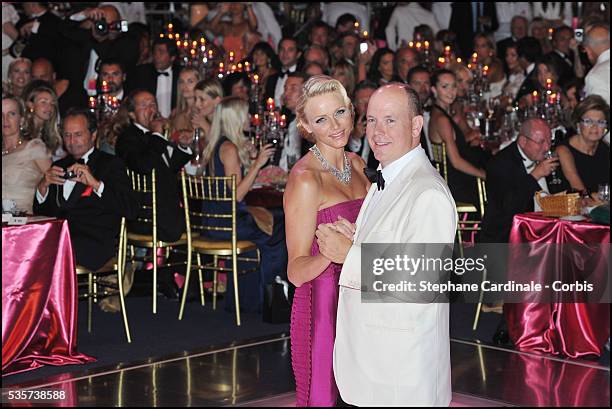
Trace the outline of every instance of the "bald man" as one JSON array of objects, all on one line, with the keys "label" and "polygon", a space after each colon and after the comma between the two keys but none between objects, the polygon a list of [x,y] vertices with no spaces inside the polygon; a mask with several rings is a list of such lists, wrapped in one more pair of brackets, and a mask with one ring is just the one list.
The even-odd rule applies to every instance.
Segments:
[{"label": "bald man", "polygon": [[558,166],[558,158],[545,159],[545,154],[551,147],[551,129],[543,119],[533,118],[524,122],[520,130],[517,140],[501,151],[491,159],[487,167],[487,194],[488,202],[484,216],[482,230],[479,236],[479,241],[490,243],[507,243],[513,218],[516,214],[535,211],[535,206],[534,195],[539,190],[550,191],[546,179]]},{"label": "bald man", "polygon": [[603,24],[597,24],[590,29],[587,33],[583,45],[588,57],[590,61],[594,65],[587,75],[585,81],[585,92],[586,96],[593,94],[601,95],[609,105],[610,103],[610,34],[609,27]]},{"label": "bald man", "polygon": [[[371,270],[362,269],[361,254],[367,255],[372,243],[430,244],[435,243],[453,243],[457,220],[455,204],[446,183],[430,162],[420,144],[420,136],[423,123],[419,98],[415,91],[404,84],[392,83],[377,89],[368,102],[366,135],[376,159],[380,161],[379,172],[364,201],[355,226],[342,219],[332,226],[321,223],[316,233],[320,252],[333,262],[343,264],[339,281],[340,289],[334,350],[334,373],[339,392],[344,402],[358,406],[448,406],[451,400],[450,348],[449,330],[449,304],[433,302],[417,303],[406,299],[399,293],[377,293],[376,284],[370,285]],[[426,272],[419,270],[414,272],[420,280]],[[362,302],[362,298],[370,300],[379,296],[378,302]]]}]

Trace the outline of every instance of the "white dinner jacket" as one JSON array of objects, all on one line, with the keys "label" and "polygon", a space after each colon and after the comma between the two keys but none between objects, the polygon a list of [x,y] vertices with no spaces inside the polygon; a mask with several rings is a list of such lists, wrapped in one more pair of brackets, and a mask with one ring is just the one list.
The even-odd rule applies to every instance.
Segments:
[{"label": "white dinner jacket", "polygon": [[424,151],[420,150],[384,190],[384,194],[376,204],[376,209],[363,224],[364,213],[377,187],[372,185],[359,213],[354,241],[343,266],[340,278],[340,292],[334,353],[334,373],[342,399],[347,403],[359,406],[449,406],[451,399],[449,312],[449,304],[413,304],[409,303],[361,304],[361,244],[366,243],[453,243],[457,221],[455,203],[445,182],[431,164]]}]

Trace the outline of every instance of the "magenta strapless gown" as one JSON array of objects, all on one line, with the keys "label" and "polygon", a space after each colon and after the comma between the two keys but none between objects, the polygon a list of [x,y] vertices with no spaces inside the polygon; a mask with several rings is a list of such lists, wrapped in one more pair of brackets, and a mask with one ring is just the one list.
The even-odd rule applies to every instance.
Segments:
[{"label": "magenta strapless gown", "polygon": [[[338,281],[342,265],[331,263],[318,277],[296,289],[293,301],[291,319],[291,334],[292,364],[296,382],[296,403],[297,407],[310,406],[335,406],[338,392],[333,373],[333,351],[336,329],[336,319],[339,291]],[[322,209],[317,212],[317,224],[336,222],[339,215],[354,223],[358,215],[363,199],[359,199],[339,203],[330,207]],[[319,249],[315,238],[312,245],[311,255],[319,255]]]}]

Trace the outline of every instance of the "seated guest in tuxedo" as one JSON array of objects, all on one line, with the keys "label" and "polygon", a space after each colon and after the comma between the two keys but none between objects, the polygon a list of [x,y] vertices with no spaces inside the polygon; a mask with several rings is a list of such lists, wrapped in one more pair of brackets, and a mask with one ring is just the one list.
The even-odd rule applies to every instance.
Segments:
[{"label": "seated guest in tuxedo", "polygon": [[279,166],[286,171],[290,171],[292,167],[302,156],[302,139],[298,132],[296,118],[296,111],[297,103],[301,90],[302,86],[308,78],[306,74],[299,72],[291,72],[284,81],[283,104],[283,112],[287,117],[287,133],[284,140],[284,144],[280,157]]},{"label": "seated guest in tuxedo", "polygon": [[562,26],[555,29],[552,40],[553,50],[549,55],[555,60],[559,69],[559,83],[563,88],[572,80],[576,77],[580,78],[584,77],[584,69],[580,58],[580,54],[578,48],[578,44],[574,38],[574,32],[570,26]]},{"label": "seated guest in tuxedo", "polygon": [[521,101],[522,97],[531,93],[537,89],[537,78],[536,61],[542,54],[542,48],[538,40],[532,37],[525,37],[517,42],[517,47],[519,62],[525,74],[525,78],[523,82],[520,86],[514,101],[515,103]]},{"label": "seated guest in tuxedo", "polygon": [[[273,91],[276,106],[282,106],[282,97],[284,89],[284,85],[288,74],[297,71],[297,63],[302,54],[296,39],[292,37],[285,37],[278,43],[278,56],[281,63],[281,71],[269,79],[269,84]],[[320,41],[327,41],[326,39],[320,38]],[[314,26],[312,31],[315,31]]]},{"label": "seated guest in tuxedo", "polygon": [[[517,43],[521,39],[528,35],[528,31],[529,23],[527,18],[521,15],[515,15],[512,19],[510,24],[511,36],[497,42],[497,55],[499,59],[503,60],[506,55],[506,50],[509,46]],[[508,71],[508,66],[504,63],[504,67],[506,71],[506,75],[511,73]]]},{"label": "seated guest in tuxedo", "polygon": [[[117,155],[125,160],[127,166],[130,170],[143,174],[149,174],[154,168],[156,172],[157,194],[157,224],[158,240],[169,242],[177,241],[185,231],[184,211],[181,206],[181,190],[179,185],[178,174],[186,163],[191,159],[192,153],[190,146],[194,135],[180,134],[176,145],[164,139],[162,135],[163,129],[169,125],[167,120],[159,115],[155,96],[148,91],[136,90],[129,94],[124,101],[129,120],[117,138],[115,149]],[[160,289],[167,297],[174,298],[178,296],[172,277],[172,270],[168,268],[158,269]],[[151,234],[151,226],[138,222],[127,224],[130,231],[142,234]]]},{"label": "seated guest in tuxedo", "polygon": [[153,44],[153,62],[149,64],[140,65],[132,72],[128,73],[128,87],[129,92],[139,89],[144,89],[156,96],[159,111],[163,117],[169,118],[172,110],[176,107],[177,85],[180,67],[174,64],[179,53],[175,42],[167,38],[156,38]]},{"label": "seated guest in tuxedo", "polygon": [[609,184],[610,176],[610,148],[601,141],[609,129],[610,107],[600,95],[591,95],[584,99],[575,109],[572,118],[577,130],[576,134],[572,136],[556,149],[560,162],[561,170],[565,179],[563,189],[570,188],[580,191],[597,192],[599,184]]},{"label": "seated guest in tuxedo", "polygon": [[109,95],[116,98],[120,101],[124,98],[125,94],[124,89],[124,85],[126,78],[126,74],[121,62],[115,59],[106,59],[99,62],[99,72],[98,81],[100,85],[104,81],[106,81],[110,89]]},{"label": "seated guest in tuxedo", "polygon": [[546,179],[558,166],[559,160],[555,158],[545,159],[545,153],[551,148],[551,131],[548,125],[544,120],[537,118],[530,118],[523,123],[517,140],[501,151],[490,160],[487,167],[487,194],[488,202],[483,219],[479,241],[487,243],[507,243],[514,215],[534,211],[535,205],[535,193],[540,190],[549,191]]},{"label": "seated guest in tuxedo", "polygon": [[[123,161],[96,149],[95,144],[96,136],[95,121],[87,110],[76,109],[67,111],[62,128],[64,144],[69,155],[53,164],[46,172],[43,180],[39,183],[34,201],[34,214],[66,218],[68,222],[77,263],[94,271],[100,269],[116,254],[115,241],[119,233],[121,216],[131,220],[136,216],[138,209],[138,201],[132,189]],[[65,179],[66,171],[71,171],[76,175]]]},{"label": "seated guest in tuxedo", "polygon": [[354,152],[364,160],[369,168],[374,169],[378,167],[379,162],[377,161],[366,137],[366,117],[368,104],[370,97],[378,87],[376,83],[366,80],[357,84],[354,94],[355,124],[352,132],[346,147],[349,151]]},{"label": "seated guest in tuxedo", "polygon": [[[130,120],[126,126],[119,135],[115,147],[117,156],[124,159],[128,168],[133,171],[144,174],[149,173],[155,168],[157,181],[157,194],[158,234],[159,240],[170,242],[178,240],[185,231],[184,214],[180,206],[180,190],[177,176],[181,169],[191,158],[192,153],[190,147],[193,135],[180,135],[178,145],[174,145],[164,139],[162,135],[163,129],[167,124],[167,120],[159,116],[156,99],[152,94],[146,91],[135,91],[129,94],[125,102]],[[147,230],[144,234],[151,234]]]}]

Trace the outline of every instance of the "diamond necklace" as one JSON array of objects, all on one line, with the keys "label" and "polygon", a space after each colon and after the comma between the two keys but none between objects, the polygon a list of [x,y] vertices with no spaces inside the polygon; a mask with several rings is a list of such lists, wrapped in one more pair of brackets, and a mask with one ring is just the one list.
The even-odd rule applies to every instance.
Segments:
[{"label": "diamond necklace", "polygon": [[343,184],[348,185],[351,180],[352,170],[350,162],[347,157],[346,152],[343,152],[344,160],[344,169],[342,172],[328,162],[315,144],[309,150],[313,152],[314,156],[321,162],[323,168],[328,171]]},{"label": "diamond necklace", "polygon": [[2,156],[8,155],[9,154],[15,151],[19,146],[23,144],[23,141],[20,136],[15,146],[11,148],[9,148],[2,150]]}]

